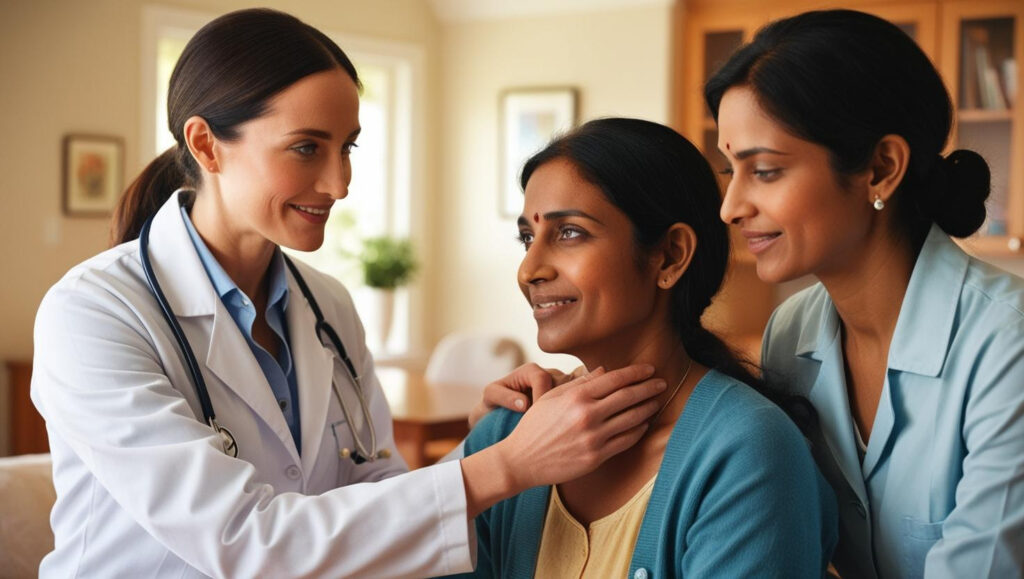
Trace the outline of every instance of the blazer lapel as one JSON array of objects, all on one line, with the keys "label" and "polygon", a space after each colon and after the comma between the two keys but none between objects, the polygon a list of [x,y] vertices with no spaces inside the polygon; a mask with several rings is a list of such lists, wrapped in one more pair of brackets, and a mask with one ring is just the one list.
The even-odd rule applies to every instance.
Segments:
[{"label": "blazer lapel", "polygon": [[876,413],[867,447],[862,470],[865,480],[869,480],[878,466],[892,434],[895,420],[891,388],[888,371]]},{"label": "blazer lapel", "polygon": [[826,311],[817,351],[811,352],[811,357],[820,363],[819,371],[807,397],[820,414],[818,422],[825,442],[831,455],[831,462],[837,467],[846,481],[861,500],[866,504],[867,495],[851,423],[851,414],[846,386],[837,313],[830,303]]}]

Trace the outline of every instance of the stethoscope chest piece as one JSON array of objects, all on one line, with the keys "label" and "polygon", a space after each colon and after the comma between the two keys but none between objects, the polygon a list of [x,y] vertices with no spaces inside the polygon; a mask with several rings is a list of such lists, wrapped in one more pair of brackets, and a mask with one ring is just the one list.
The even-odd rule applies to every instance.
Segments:
[{"label": "stethoscope chest piece", "polygon": [[391,457],[391,452],[387,449],[382,449],[376,452],[371,458],[367,458],[357,450],[354,451],[348,448],[344,448],[339,451],[339,458],[343,459],[351,459],[356,464],[362,464],[368,461],[371,462],[378,459],[387,459]]}]

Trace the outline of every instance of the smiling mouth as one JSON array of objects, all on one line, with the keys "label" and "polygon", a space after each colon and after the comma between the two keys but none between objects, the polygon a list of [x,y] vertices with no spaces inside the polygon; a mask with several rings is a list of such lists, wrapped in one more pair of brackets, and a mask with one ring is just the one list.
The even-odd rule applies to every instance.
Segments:
[{"label": "smiling mouth", "polygon": [[318,216],[323,216],[329,214],[329,209],[325,209],[312,207],[293,204],[290,204],[290,208],[291,207],[308,214]]},{"label": "smiling mouth", "polygon": [[538,302],[533,304],[533,309],[536,311],[540,311],[549,309],[560,306],[565,305],[576,302],[576,299],[562,299],[564,300],[559,300],[544,302]]},{"label": "smiling mouth", "polygon": [[778,232],[774,233],[770,233],[756,236],[748,237],[747,240],[750,243],[758,243],[768,241],[778,237],[782,234]]}]

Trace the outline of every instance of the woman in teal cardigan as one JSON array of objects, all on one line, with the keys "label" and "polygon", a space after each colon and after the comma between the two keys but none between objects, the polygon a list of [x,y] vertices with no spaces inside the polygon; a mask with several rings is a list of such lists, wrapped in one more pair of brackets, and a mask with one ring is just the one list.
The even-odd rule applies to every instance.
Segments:
[{"label": "woman in teal cardigan", "polygon": [[[780,404],[802,417],[800,400],[782,398],[766,390],[715,336],[702,327],[700,317],[721,284],[730,252],[726,226],[718,219],[719,199],[716,179],[707,162],[687,140],[665,126],[633,119],[594,120],[553,142],[526,163],[522,176],[526,204],[517,224],[526,251],[517,280],[533,309],[542,350],[576,355],[588,368],[649,364],[670,387],[659,397],[660,408],[638,444],[587,475],[554,487],[536,487],[493,506],[476,518],[478,557],[476,576],[526,577],[539,576],[721,577],[726,576],[821,577],[837,538],[835,498],[815,466],[806,441]],[[469,455],[501,440],[511,432],[522,415],[498,409],[479,422],[465,443]],[[526,366],[519,373],[540,371]]]}]

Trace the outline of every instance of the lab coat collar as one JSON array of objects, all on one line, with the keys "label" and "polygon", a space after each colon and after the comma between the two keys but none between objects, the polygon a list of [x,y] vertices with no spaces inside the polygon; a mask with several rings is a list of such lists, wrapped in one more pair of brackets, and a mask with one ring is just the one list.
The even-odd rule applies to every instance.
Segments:
[{"label": "lab coat collar", "polygon": [[[169,303],[178,319],[212,317],[205,331],[208,337],[205,365],[219,381],[245,401],[276,434],[298,463],[299,454],[290,431],[271,389],[244,336],[222,302],[197,253],[180,212],[181,204],[191,203],[195,192],[181,189],[171,195],[155,216],[151,227],[149,250],[153,268]],[[291,333],[313,333],[312,324],[305,326],[290,326]],[[190,336],[197,357],[201,356],[198,340]],[[299,378],[300,402],[306,394],[300,374]]]},{"label": "lab coat collar", "polygon": [[[288,280],[290,294],[296,297],[286,311],[294,365],[299,394],[303,452],[301,457],[304,472],[311,472],[317,460],[317,451],[321,446],[333,390],[332,380],[343,380],[342,373],[334,366],[334,355],[320,341],[315,329],[315,316],[294,278],[289,271]],[[308,284],[311,277],[309,269],[302,263],[293,259]],[[326,299],[318,299],[325,316],[331,316]],[[339,389],[349,388],[343,383],[338,383]]]},{"label": "lab coat collar", "polygon": [[154,217],[150,232],[149,255],[157,278],[175,314],[178,318],[212,315],[216,313],[219,297],[195,250],[180,212],[181,204],[192,204],[195,192],[180,188],[170,196]]}]

